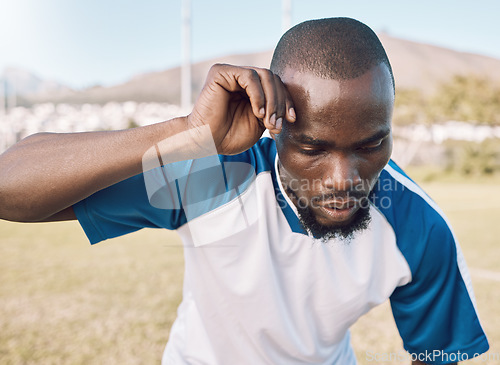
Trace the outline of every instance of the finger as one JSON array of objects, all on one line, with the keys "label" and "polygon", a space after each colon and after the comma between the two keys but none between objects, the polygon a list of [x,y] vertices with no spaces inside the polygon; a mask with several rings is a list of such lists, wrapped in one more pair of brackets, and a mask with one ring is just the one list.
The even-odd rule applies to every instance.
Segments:
[{"label": "finger", "polygon": [[266,69],[251,68],[257,72],[260,78],[261,84],[265,94],[266,104],[266,110],[265,117],[263,121],[266,128],[270,130],[277,131],[276,125],[277,121],[282,122],[284,108],[284,104],[281,110],[281,115],[279,115],[280,109],[278,105],[280,101],[280,91],[278,90],[280,87],[276,81],[275,76],[272,72]]},{"label": "finger", "polygon": [[296,116],[295,107],[292,99],[290,94],[289,93],[287,89],[286,91],[286,103],[285,101],[286,107],[286,120],[289,122],[294,123],[296,120]]},{"label": "finger", "polygon": [[217,71],[223,78],[223,82],[219,82],[219,85],[231,92],[244,91],[248,97],[250,102],[253,114],[258,118],[265,118],[266,102],[265,93],[262,87],[260,78],[258,74],[255,70],[249,68],[245,68],[228,65],[217,65]]},{"label": "finger", "polygon": [[280,129],[282,124],[286,121],[294,123],[296,119],[296,115],[293,101],[290,94],[278,75],[275,75],[276,88],[278,95],[278,108],[277,115],[284,119],[280,122],[277,121],[276,126],[277,129]]},{"label": "finger", "polygon": [[237,79],[238,83],[242,86],[246,93],[249,98],[253,113],[258,118],[264,118],[266,113],[266,98],[265,91],[262,86],[260,78],[257,72],[251,69],[244,69],[245,71]]},{"label": "finger", "polygon": [[[263,69],[253,68],[259,73],[266,97],[266,113],[265,126],[274,133],[279,133],[285,120],[294,123],[296,120],[296,114],[294,104],[290,94],[278,75],[272,73],[271,71]],[[274,88],[266,88],[266,83],[261,79],[266,79],[268,76],[271,81],[271,74],[274,84]],[[275,113],[276,117],[273,117],[273,113]]]},{"label": "finger", "polygon": [[273,74],[274,78],[276,97],[276,119],[275,128],[272,132],[276,133],[280,132],[284,121],[286,117],[286,112],[287,108],[286,101],[287,95],[287,91],[279,76]]}]

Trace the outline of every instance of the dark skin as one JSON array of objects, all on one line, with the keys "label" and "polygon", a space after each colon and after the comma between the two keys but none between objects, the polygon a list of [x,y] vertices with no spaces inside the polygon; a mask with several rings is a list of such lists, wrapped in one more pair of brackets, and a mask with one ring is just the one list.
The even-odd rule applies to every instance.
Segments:
[{"label": "dark skin", "polygon": [[[24,139],[0,155],[0,219],[25,222],[68,220],[76,219],[72,205],[94,193],[116,183],[142,172],[142,159],[146,151],[166,139],[201,126],[209,125],[218,154],[236,154],[246,150],[256,143],[266,128],[278,134],[285,119],[292,124],[295,120],[293,103],[280,78],[268,70],[219,64],[212,66],[202,91],[190,115],[143,127],[119,131],[57,134],[53,133],[39,133]],[[187,141],[192,145],[196,145],[196,141]],[[191,159],[189,152],[184,159]],[[168,148],[161,153],[168,154]]]},{"label": "dark skin", "polygon": [[[392,85],[387,67],[380,64],[356,79],[343,81],[321,79],[313,75],[286,70],[282,80],[269,70],[216,64],[210,71],[203,89],[190,115],[149,126],[120,131],[60,134],[44,133],[28,137],[0,155],[0,219],[26,222],[67,220],[76,219],[72,205],[99,190],[142,172],[142,157],[146,151],[163,140],[198,126],[209,125],[218,154],[235,154],[245,151],[258,141],[265,128],[269,129],[276,141],[280,160],[280,174],[284,184],[292,188],[295,180],[309,183],[312,189],[293,189],[292,201],[297,202],[297,198],[312,202],[313,198],[334,192],[348,192],[355,189],[365,194],[369,192],[390,156],[392,145],[390,130],[392,110],[394,101]],[[348,223],[358,209],[356,200],[343,200],[330,196],[328,201],[320,201],[314,211],[318,222],[327,225],[342,225]],[[414,360],[413,365],[425,364]]]},{"label": "dark skin", "polygon": [[359,208],[360,200],[352,196],[356,192],[366,196],[374,186],[379,174],[390,158],[392,147],[391,122],[394,99],[393,89],[389,72],[386,66],[381,64],[360,77],[350,80],[327,80],[308,73],[296,72],[289,69],[284,72],[283,80],[291,94],[297,108],[297,123],[287,124],[281,134],[275,138],[280,159],[280,173],[283,184],[294,190],[291,198],[296,205],[299,198],[312,206],[318,222],[328,226],[344,225],[350,222]]},{"label": "dark skin", "polygon": [[[392,150],[391,124],[394,101],[394,91],[389,71],[384,64],[380,64],[358,78],[340,81],[323,79],[310,73],[298,72],[292,69],[285,70],[282,79],[288,90],[296,107],[297,118],[295,124],[286,124],[280,134],[272,134],[276,142],[280,160],[279,169],[283,185],[291,188],[294,192],[288,196],[297,205],[300,198],[312,205],[317,221],[324,225],[335,226],[349,224],[359,207],[357,204],[349,199],[331,197],[352,191],[360,191],[367,195],[376,182],[381,171],[389,160]],[[314,203],[314,197],[329,196],[327,200]],[[426,365],[418,360],[412,361],[412,365]]]}]

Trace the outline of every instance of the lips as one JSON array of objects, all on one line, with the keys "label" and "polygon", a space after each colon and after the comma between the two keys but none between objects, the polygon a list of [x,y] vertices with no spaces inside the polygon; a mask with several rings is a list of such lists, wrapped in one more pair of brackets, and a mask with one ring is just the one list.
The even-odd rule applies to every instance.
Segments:
[{"label": "lips", "polygon": [[357,200],[353,199],[345,200],[346,199],[342,199],[340,200],[335,200],[327,202],[323,202],[320,206],[322,206],[329,209],[334,209],[341,210],[348,209],[357,205]]},{"label": "lips", "polygon": [[326,202],[322,202],[322,204],[318,205],[319,210],[322,214],[321,215],[327,220],[332,223],[347,223],[355,214],[359,207],[359,202],[354,199],[350,199],[346,200],[343,199],[339,200],[334,200]]}]

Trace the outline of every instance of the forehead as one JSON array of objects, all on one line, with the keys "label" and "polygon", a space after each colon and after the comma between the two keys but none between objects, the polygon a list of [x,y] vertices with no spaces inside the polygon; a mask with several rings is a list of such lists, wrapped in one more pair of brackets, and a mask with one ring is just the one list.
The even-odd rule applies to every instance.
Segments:
[{"label": "forehead", "polygon": [[301,107],[323,107],[333,101],[341,99],[353,99],[361,103],[373,103],[394,102],[394,91],[389,70],[384,63],[375,66],[357,78],[342,80],[323,78],[310,72],[298,71],[289,67],[285,69],[281,78],[283,82],[292,95],[297,98],[299,102],[307,103]]},{"label": "forehead", "polygon": [[288,124],[287,129],[292,133],[303,133],[316,135],[324,132],[328,133],[328,129],[334,129],[336,134],[346,130],[358,133],[368,133],[380,127],[389,128],[391,119],[394,100],[394,92],[390,72],[385,64],[379,64],[357,78],[346,80],[325,79],[308,72],[296,71],[288,67],[283,74],[282,79],[293,99],[297,115],[297,121],[294,125]]}]

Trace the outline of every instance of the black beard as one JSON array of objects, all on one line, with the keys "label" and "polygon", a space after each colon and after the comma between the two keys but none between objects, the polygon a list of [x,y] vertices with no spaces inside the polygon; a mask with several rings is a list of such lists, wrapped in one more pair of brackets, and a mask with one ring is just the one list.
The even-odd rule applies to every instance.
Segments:
[{"label": "black beard", "polygon": [[363,204],[355,214],[351,222],[345,225],[337,226],[324,225],[318,222],[313,211],[309,206],[305,207],[297,207],[300,221],[304,228],[310,232],[315,238],[319,239],[323,242],[326,242],[332,239],[339,239],[348,242],[354,238],[355,234],[368,228],[371,218],[369,207]]},{"label": "black beard", "polygon": [[[312,234],[314,238],[319,239],[324,243],[334,239],[340,239],[347,243],[351,241],[357,233],[367,229],[372,219],[370,212],[370,202],[369,197],[362,193],[357,191],[341,192],[336,194],[332,194],[320,196],[313,198],[313,202],[333,198],[336,196],[340,198],[345,199],[350,196],[356,198],[361,203],[357,211],[352,218],[351,222],[344,225],[328,225],[322,224],[317,220],[313,210],[310,205],[303,204],[296,204],[297,211],[299,215],[300,222],[304,228]],[[289,186],[285,186],[285,190],[291,198],[293,197],[300,203],[300,199],[296,193]]]}]

